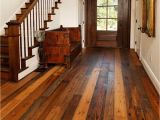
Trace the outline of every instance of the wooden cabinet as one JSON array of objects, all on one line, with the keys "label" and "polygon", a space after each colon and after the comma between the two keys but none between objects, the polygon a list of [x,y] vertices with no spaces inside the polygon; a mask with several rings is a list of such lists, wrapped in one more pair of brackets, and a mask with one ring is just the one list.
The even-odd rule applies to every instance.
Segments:
[{"label": "wooden cabinet", "polygon": [[81,51],[82,47],[81,46],[81,27],[69,27],[65,28],[61,26],[59,29],[52,30],[48,31],[46,31],[46,38],[44,42],[44,51],[46,55],[46,62],[49,63],[64,64],[68,67],[66,68],[70,68],[71,64],[71,63],[74,59]]}]

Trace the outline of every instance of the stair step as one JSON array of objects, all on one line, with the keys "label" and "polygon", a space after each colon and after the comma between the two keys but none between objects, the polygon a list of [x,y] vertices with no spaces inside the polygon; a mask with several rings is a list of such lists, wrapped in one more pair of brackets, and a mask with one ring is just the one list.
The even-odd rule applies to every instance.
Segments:
[{"label": "stair step", "polygon": [[8,27],[3,28],[5,29],[5,35],[8,35]]},{"label": "stair step", "polygon": [[9,57],[9,55],[1,54],[0,57],[2,59],[8,59]]},{"label": "stair step", "polygon": [[19,72],[19,73],[24,71],[25,70],[29,68],[30,67],[24,67],[20,69]]},{"label": "stair step", "polygon": [[48,15],[55,15],[55,13],[48,13]]},{"label": "stair step", "polygon": [[57,9],[59,9],[57,5],[57,7],[55,6],[56,7],[52,7],[52,10]]},{"label": "stair step", "polygon": [[28,7],[32,4],[30,3],[25,3],[26,8],[30,8]]},{"label": "stair step", "polygon": [[41,28],[38,30],[45,30],[45,28]]},{"label": "stair step", "polygon": [[31,3],[35,0],[30,0],[30,4]]},{"label": "stair step", "polygon": [[54,20],[44,20],[44,22],[52,22]]},{"label": "stair step", "polygon": [[21,8],[21,13],[24,14],[26,12],[27,8]]},{"label": "stair step", "polygon": [[6,81],[8,81],[10,78],[10,72],[9,67],[5,67],[1,66],[0,71],[0,75],[1,73],[0,78],[1,79],[2,79]]},{"label": "stair step", "polygon": [[8,44],[8,36],[3,35],[5,36],[0,36],[0,43],[3,44]]},{"label": "stair step", "polygon": [[55,2],[55,8],[58,9],[58,3],[60,2]]},{"label": "stair step", "polygon": [[56,1],[60,4],[61,2],[62,4],[61,0]]},{"label": "stair step", "polygon": [[10,71],[9,68],[9,66],[7,65],[1,65],[1,69],[0,67],[1,71],[5,71],[6,72]]},{"label": "stair step", "polygon": [[0,47],[0,52],[1,56],[3,54],[8,54],[9,52],[8,45],[6,44],[1,44]]},{"label": "stair step", "polygon": [[0,65],[3,66],[9,66],[9,61],[6,61],[2,59],[0,59]]},{"label": "stair step", "polygon": [[21,59],[23,60],[27,60],[35,56],[36,55],[31,55],[33,56],[29,56],[27,57]]},{"label": "stair step", "polygon": [[56,15],[52,9],[52,13],[48,13],[48,20],[52,20],[52,15]]},{"label": "stair step", "polygon": [[0,65],[3,66],[9,66],[9,56],[7,55],[1,54],[0,59]]},{"label": "stair step", "polygon": [[22,14],[16,14],[16,19],[19,20],[21,18]]}]

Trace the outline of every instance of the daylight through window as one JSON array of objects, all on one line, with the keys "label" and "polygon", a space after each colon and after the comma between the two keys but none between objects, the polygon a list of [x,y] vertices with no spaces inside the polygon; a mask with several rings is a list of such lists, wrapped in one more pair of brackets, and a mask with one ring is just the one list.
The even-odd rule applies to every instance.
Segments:
[{"label": "daylight through window", "polygon": [[117,21],[118,13],[118,0],[97,0],[97,30],[108,31],[117,31],[117,23],[118,19]]}]

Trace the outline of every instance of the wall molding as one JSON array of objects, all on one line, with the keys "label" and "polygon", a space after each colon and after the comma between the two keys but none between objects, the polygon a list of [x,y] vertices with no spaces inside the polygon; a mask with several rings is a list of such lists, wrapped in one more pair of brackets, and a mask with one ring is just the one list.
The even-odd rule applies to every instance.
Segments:
[{"label": "wall molding", "polygon": [[146,71],[151,80],[151,81],[156,89],[159,95],[160,95],[160,83],[158,79],[155,75],[151,68],[150,67],[147,62],[144,58],[145,57],[141,56],[141,61],[144,67],[144,68]]}]

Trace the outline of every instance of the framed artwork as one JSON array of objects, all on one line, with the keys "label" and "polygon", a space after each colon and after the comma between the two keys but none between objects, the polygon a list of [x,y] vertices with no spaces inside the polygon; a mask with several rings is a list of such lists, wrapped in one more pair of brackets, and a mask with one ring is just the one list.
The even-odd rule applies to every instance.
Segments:
[{"label": "framed artwork", "polygon": [[155,35],[155,0],[143,0],[142,16],[142,32],[146,33],[149,37],[154,37]]}]

